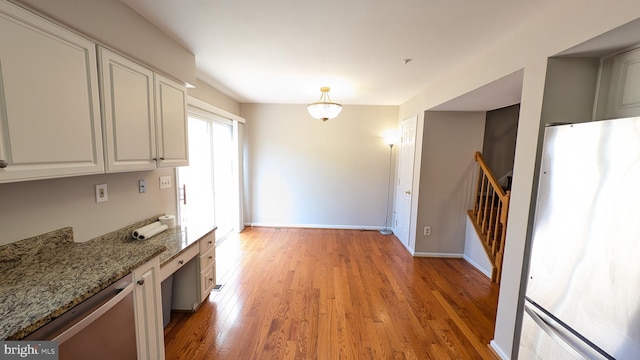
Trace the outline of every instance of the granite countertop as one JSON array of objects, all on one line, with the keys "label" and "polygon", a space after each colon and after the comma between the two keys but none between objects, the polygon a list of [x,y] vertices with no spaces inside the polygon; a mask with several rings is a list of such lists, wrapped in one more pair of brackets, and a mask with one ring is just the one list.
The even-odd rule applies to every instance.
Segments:
[{"label": "granite countertop", "polygon": [[162,267],[178,256],[180,254],[187,249],[197,243],[199,239],[206,235],[211,231],[216,229],[216,227],[178,227],[169,229],[146,240],[138,240],[134,239],[130,236],[125,239],[122,239],[122,244],[126,244],[145,243],[149,245],[158,245],[165,246],[166,250],[160,254],[159,260]]},{"label": "granite countertop", "polygon": [[160,255],[161,267],[169,262],[183,251],[197,243],[200,238],[216,227],[192,227],[191,231],[178,227],[166,231],[146,240],[134,240],[131,235],[134,229],[155,221],[156,217],[126,227],[83,243],[74,243],[72,229],[68,227],[11,244],[0,246],[0,339],[17,340],[22,338],[113,283],[154,257]]}]

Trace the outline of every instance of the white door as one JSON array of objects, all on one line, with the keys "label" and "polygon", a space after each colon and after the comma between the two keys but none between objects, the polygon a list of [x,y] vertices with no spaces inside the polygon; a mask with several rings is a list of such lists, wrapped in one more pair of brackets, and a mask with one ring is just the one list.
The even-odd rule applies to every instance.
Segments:
[{"label": "white door", "polygon": [[395,234],[408,249],[412,251],[409,242],[410,236],[409,236],[411,217],[411,204],[413,184],[414,159],[415,149],[415,143],[417,120],[417,116],[412,117],[404,120],[401,125],[401,141],[399,149],[398,162],[398,178],[396,190],[396,211]]},{"label": "white door", "polygon": [[613,59],[611,74],[611,78],[606,106],[606,119],[638,116],[640,112],[640,82],[640,48],[635,50],[615,56]]}]

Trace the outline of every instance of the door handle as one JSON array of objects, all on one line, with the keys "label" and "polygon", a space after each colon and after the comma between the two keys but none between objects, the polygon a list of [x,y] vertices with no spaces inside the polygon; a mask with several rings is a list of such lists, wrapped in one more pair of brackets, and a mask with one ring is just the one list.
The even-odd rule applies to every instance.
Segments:
[{"label": "door handle", "polygon": [[599,348],[595,348],[588,345],[580,338],[574,334],[572,330],[567,329],[566,325],[557,322],[557,320],[540,310],[526,297],[524,306],[525,313],[529,315],[533,321],[559,345],[571,354],[589,359],[607,360],[614,358]]},{"label": "door handle", "polygon": [[410,195],[411,193],[411,191],[410,190],[406,190],[405,193],[405,194]]},{"label": "door handle", "polygon": [[93,322],[110,310],[119,303],[125,300],[126,297],[133,292],[133,286],[129,285],[123,289],[101,306],[61,333],[52,340],[56,341],[60,344],[64,343],[84,329]]},{"label": "door handle", "polygon": [[181,194],[180,194],[181,196],[179,200],[183,200],[182,201],[185,206],[187,203],[186,185],[187,184],[183,184]]}]

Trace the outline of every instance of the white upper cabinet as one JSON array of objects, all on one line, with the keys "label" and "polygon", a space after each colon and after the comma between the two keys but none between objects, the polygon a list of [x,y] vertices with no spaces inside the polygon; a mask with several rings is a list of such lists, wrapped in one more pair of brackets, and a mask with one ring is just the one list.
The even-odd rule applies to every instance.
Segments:
[{"label": "white upper cabinet", "polygon": [[0,2],[0,182],[6,182],[99,173],[104,172],[104,167],[95,45],[94,43],[7,2]]},{"label": "white upper cabinet", "polygon": [[616,118],[636,116],[640,116],[640,48],[632,51],[615,56],[612,63],[611,76],[606,105],[605,118]]},{"label": "white upper cabinet", "polygon": [[158,149],[158,167],[169,167],[184,166],[188,165],[187,113],[186,110],[186,86],[155,73],[156,107],[156,118]]},{"label": "white upper cabinet", "polygon": [[106,156],[106,166],[108,172],[155,169],[156,143],[154,108],[154,87],[152,71],[106,49],[99,48],[103,109],[105,150]]},{"label": "white upper cabinet", "polygon": [[186,122],[186,87],[178,83],[154,73],[150,70],[136,63],[106,49],[100,48],[100,71],[102,91],[106,160],[108,172],[150,170],[160,167],[174,167],[188,164]]}]

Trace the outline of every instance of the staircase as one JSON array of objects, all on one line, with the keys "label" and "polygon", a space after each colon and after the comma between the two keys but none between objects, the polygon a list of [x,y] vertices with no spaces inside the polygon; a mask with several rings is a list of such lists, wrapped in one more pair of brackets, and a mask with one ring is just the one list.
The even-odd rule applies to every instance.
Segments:
[{"label": "staircase", "polygon": [[491,261],[492,265],[491,281],[496,283],[500,283],[501,274],[506,233],[507,217],[510,197],[510,190],[504,190],[486,164],[480,152],[476,152],[473,157],[478,164],[479,168],[476,190],[475,202],[472,210],[468,210],[467,213],[485,250]]}]

